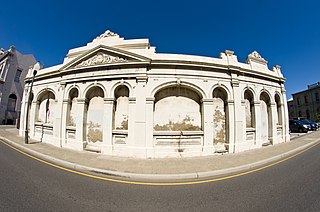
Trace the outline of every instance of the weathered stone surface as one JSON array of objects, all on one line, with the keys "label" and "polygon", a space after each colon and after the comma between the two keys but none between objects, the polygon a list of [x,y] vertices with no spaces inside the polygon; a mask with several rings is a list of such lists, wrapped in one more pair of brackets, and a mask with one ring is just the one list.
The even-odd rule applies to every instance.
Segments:
[{"label": "weathered stone surface", "polygon": [[[33,91],[34,98],[30,111],[30,134],[32,138],[65,148],[94,150],[104,154],[146,158],[159,157],[178,157],[201,156],[225,153],[232,153],[260,147],[265,143],[276,143],[288,141],[288,119],[286,109],[284,87],[284,79],[279,68],[270,71],[262,56],[256,52],[249,55],[246,63],[239,62],[234,52],[229,50],[220,54],[220,58],[216,58],[186,55],[155,53],[155,47],[150,46],[149,39],[138,39],[126,40],[114,33],[107,31],[85,46],[69,50],[63,64],[43,69],[38,72]],[[26,114],[24,110],[21,114],[23,121]],[[21,136],[24,131],[23,126],[20,131]],[[48,117],[48,107],[50,112]]]}]

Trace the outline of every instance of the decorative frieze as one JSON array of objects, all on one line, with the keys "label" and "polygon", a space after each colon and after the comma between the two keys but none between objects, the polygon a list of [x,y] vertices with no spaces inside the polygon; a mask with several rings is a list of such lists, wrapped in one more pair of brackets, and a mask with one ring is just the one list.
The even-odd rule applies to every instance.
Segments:
[{"label": "decorative frieze", "polygon": [[96,55],[84,61],[83,61],[74,67],[77,68],[86,67],[90,66],[99,65],[107,64],[118,63],[123,63],[128,62],[128,60],[124,58],[111,56],[103,53],[101,52],[100,52]]}]

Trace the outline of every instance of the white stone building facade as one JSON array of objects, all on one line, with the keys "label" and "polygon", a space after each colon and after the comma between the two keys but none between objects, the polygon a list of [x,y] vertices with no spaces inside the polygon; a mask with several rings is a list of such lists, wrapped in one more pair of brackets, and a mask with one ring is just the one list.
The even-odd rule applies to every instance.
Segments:
[{"label": "white stone building facade", "polygon": [[[107,31],[85,46],[69,50],[62,64],[38,71],[32,91],[32,102],[30,106],[29,128],[31,138],[65,148],[96,151],[109,155],[146,158],[203,156],[224,153],[233,153],[260,147],[266,144],[275,144],[289,141],[288,116],[284,84],[285,80],[278,65],[268,70],[267,62],[255,51],[248,56],[246,63],[239,62],[234,52],[226,50],[219,58],[185,55],[155,53],[155,47],[151,47],[148,39],[135,39],[125,40],[113,32]],[[25,126],[26,97],[30,87],[26,86],[21,117],[21,126]],[[26,82],[30,85],[31,74]],[[25,129],[21,128],[20,134],[23,135]]]}]

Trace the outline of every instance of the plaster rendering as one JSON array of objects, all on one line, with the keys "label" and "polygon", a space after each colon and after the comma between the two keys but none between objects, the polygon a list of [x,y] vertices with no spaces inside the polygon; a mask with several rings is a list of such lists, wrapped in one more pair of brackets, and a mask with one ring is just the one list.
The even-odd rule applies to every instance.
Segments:
[{"label": "plaster rendering", "polygon": [[[285,80],[278,65],[268,70],[267,62],[256,50],[247,56],[246,64],[239,62],[233,51],[227,50],[220,54],[220,58],[185,55],[156,53],[155,47],[150,46],[149,39],[132,39],[126,40],[115,33],[107,31],[85,46],[77,48],[70,49],[62,64],[39,70],[35,79],[32,94],[33,98],[30,113],[30,138],[65,148],[94,151],[109,155],[146,158],[204,156],[225,153],[233,153],[289,141],[288,117],[284,84]],[[25,120],[27,97],[32,75],[31,68],[26,80],[21,119],[22,124]],[[25,129],[21,128],[19,132],[22,136]]]},{"label": "plaster rendering", "polygon": [[6,51],[0,48],[0,125],[17,125],[18,128],[19,121],[23,91],[24,87],[24,80],[30,66],[33,66],[37,62],[32,54],[23,54],[16,50],[15,46],[11,46],[9,50]]}]

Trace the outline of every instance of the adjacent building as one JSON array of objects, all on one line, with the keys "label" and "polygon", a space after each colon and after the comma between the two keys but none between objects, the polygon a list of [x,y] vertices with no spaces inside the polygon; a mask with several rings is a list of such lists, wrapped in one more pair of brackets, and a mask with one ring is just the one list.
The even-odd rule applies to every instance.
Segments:
[{"label": "adjacent building", "polygon": [[[30,107],[29,119],[30,137],[59,147],[100,152],[109,155],[146,158],[202,156],[224,153],[233,153],[289,141],[288,117],[284,79],[279,66],[275,66],[270,70],[265,59],[256,51],[249,54],[245,63],[239,62],[233,51],[227,50],[217,58],[189,55],[156,53],[155,48],[151,46],[148,39],[125,39],[110,31],[106,31],[85,46],[69,50],[62,64],[39,70],[35,78]],[[21,117],[21,127],[25,126],[27,98],[32,76],[32,69],[30,69],[24,96]],[[24,135],[24,127],[20,131],[20,135]]]},{"label": "adjacent building", "polygon": [[291,118],[302,117],[318,122],[320,122],[320,82],[319,82],[309,85],[308,84],[308,89],[299,92],[294,94],[292,94],[293,99],[289,101],[288,102],[289,117]]},{"label": "adjacent building", "polygon": [[0,124],[14,125],[20,122],[16,120],[20,117],[21,102],[24,89],[24,80],[26,76],[30,66],[33,66],[36,62],[34,56],[30,54],[24,55],[17,51],[14,46],[11,46],[9,50],[6,51],[2,49],[0,51]]}]

